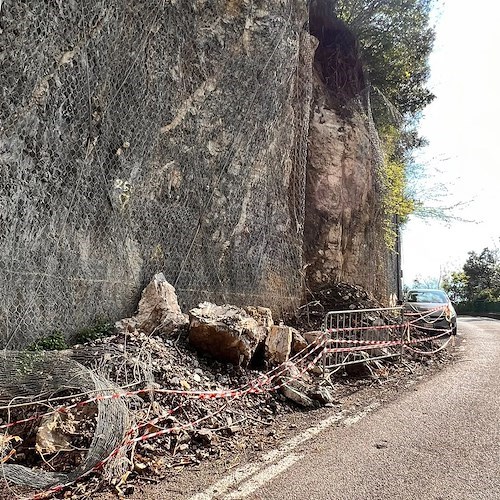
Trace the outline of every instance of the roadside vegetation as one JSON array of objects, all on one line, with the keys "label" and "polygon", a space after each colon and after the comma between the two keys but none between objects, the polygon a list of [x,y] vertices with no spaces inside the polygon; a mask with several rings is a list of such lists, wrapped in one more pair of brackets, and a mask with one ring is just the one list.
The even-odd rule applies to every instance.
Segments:
[{"label": "roadside vegetation", "polygon": [[452,301],[459,303],[498,303],[500,306],[500,255],[498,250],[494,249],[485,248],[479,253],[471,251],[462,269],[453,273],[443,281],[443,287],[448,293]]}]

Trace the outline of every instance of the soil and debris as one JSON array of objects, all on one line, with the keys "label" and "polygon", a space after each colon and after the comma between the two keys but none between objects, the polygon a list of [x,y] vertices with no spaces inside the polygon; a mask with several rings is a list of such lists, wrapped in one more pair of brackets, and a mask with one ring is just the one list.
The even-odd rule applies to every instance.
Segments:
[{"label": "soil and debris", "polygon": [[[105,492],[120,496],[131,495],[140,484],[154,484],[172,475],[174,471],[209,461],[231,461],[231,457],[251,454],[263,449],[276,438],[280,423],[299,413],[311,412],[320,407],[338,407],[347,395],[366,387],[381,387],[421,373],[430,365],[438,365],[449,358],[447,351],[442,351],[430,359],[408,354],[401,363],[390,360],[379,362],[370,369],[347,373],[342,371],[327,379],[323,378],[317,355],[318,333],[309,329],[319,329],[321,314],[332,309],[369,308],[379,306],[361,289],[342,284],[332,287],[316,296],[315,303],[299,310],[290,326],[274,324],[270,311],[265,308],[240,308],[204,303],[190,312],[189,323],[176,304],[173,289],[159,274],[145,290],[136,316],[117,323],[114,334],[72,347],[56,354],[110,382],[110,390],[91,390],[76,383],[72,386],[70,373],[64,386],[15,400],[0,392],[0,460],[3,466],[24,466],[34,471],[70,474],[79,469],[82,478],[48,494],[50,498],[83,498]],[[119,436],[120,445],[111,455],[107,453],[93,466],[88,458],[91,447],[102,446],[94,435],[97,428],[113,429],[117,415],[105,422],[103,401],[118,399],[125,404],[128,425],[125,434]],[[3,481],[0,485],[0,498],[14,498],[34,492],[21,484]],[[221,333],[218,342],[210,343],[214,331]],[[266,341],[266,332],[275,332]],[[89,473],[81,465],[90,464]],[[6,427],[11,421],[20,423]]]},{"label": "soil and debris", "polygon": [[335,311],[382,308],[386,307],[374,298],[365,290],[360,286],[341,282],[333,285],[325,285],[321,288],[313,292],[309,291],[307,295],[307,299],[305,304],[298,308],[296,313],[287,318],[287,323],[302,330],[320,330],[325,314],[329,311]]}]

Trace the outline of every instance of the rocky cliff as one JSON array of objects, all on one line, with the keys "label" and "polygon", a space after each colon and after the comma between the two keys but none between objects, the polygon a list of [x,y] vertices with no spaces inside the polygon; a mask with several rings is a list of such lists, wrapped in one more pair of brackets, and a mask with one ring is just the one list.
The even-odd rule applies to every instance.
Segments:
[{"label": "rocky cliff", "polygon": [[176,286],[183,309],[204,300],[269,306],[277,313],[294,308],[303,298],[305,265],[311,286],[338,279],[354,281],[382,294],[381,277],[387,274],[376,224],[377,202],[374,172],[376,149],[371,141],[370,123],[361,112],[346,117],[331,98],[335,93],[323,76],[313,85],[313,67],[318,38],[310,35],[308,6],[304,0],[198,0],[50,2],[4,0],[0,13],[0,89],[0,345],[15,347],[57,328],[68,334],[100,318],[113,319],[131,315],[143,285],[159,270]]},{"label": "rocky cliff", "polygon": [[307,172],[305,242],[305,257],[307,264],[307,282],[311,291],[339,281],[361,285],[382,300],[387,299],[389,274],[392,270],[388,264],[389,253],[383,238],[381,199],[377,174],[381,159],[378,138],[366,109],[359,102],[351,101],[348,113],[336,108],[328,97],[328,90],[320,79],[316,78],[310,126]]}]

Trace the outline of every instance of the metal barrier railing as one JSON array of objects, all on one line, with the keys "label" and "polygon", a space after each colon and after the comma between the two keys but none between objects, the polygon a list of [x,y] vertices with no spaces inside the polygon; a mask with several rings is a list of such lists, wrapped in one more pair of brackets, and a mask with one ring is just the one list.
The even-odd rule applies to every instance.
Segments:
[{"label": "metal barrier railing", "polygon": [[333,311],[326,314],[323,324],[323,330],[326,337],[326,343],[323,353],[323,372],[325,376],[330,370],[348,365],[402,356],[404,342],[409,333],[408,323],[404,317],[402,307],[383,308],[345,311]]}]

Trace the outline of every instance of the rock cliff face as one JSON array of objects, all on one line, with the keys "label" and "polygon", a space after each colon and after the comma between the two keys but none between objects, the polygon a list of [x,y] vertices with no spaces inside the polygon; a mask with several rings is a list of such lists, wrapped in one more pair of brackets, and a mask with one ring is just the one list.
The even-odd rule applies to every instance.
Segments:
[{"label": "rock cliff face", "polygon": [[346,282],[361,285],[380,299],[388,299],[388,276],[393,271],[388,264],[389,253],[384,242],[381,215],[381,201],[377,186],[377,172],[381,159],[377,136],[367,112],[359,102],[351,101],[349,111],[337,109],[328,97],[329,92],[320,79],[316,78],[310,126],[306,194],[305,253],[309,289],[313,290],[333,282]]},{"label": "rock cliff face", "polygon": [[0,199],[0,345],[23,343],[53,328],[70,332],[99,318],[117,319],[132,314],[141,289],[158,270],[176,287],[183,310],[205,299],[241,304],[269,305],[277,312],[297,306],[302,294],[302,240],[304,209],[304,187],[314,42],[305,29],[308,14],[305,1],[188,0],[162,1],[119,0],[78,2],[3,1],[1,10]]},{"label": "rock cliff face", "polygon": [[[167,280],[175,286],[183,311],[203,300],[268,306],[277,315],[298,305],[304,292],[304,213],[309,204],[305,246],[309,280],[314,286],[330,279],[347,279],[376,288],[379,269],[373,266],[373,251],[379,249],[374,220],[373,148],[361,114],[345,120],[333,106],[320,103],[323,90],[318,83],[312,100],[313,63],[317,40],[308,33],[308,9],[305,0],[207,0],[49,2],[4,0],[0,12],[0,293],[0,346],[17,347],[55,329],[70,333],[99,319],[115,320],[132,314],[142,288],[156,272],[164,272]],[[305,193],[308,141],[310,141],[308,187]]]},{"label": "rock cliff face", "polygon": [[315,54],[307,171],[306,200],[306,217],[304,237],[304,248],[307,271],[307,285],[311,292],[331,283],[345,282],[363,286],[379,300],[386,301],[396,290],[396,255],[388,250],[384,241],[382,198],[377,174],[382,161],[379,139],[372,120],[369,99],[369,85],[364,74],[357,41],[346,25],[332,15],[332,2],[328,0],[312,0],[310,4],[309,30],[318,40],[319,44]]}]

